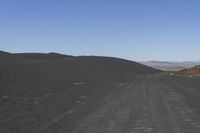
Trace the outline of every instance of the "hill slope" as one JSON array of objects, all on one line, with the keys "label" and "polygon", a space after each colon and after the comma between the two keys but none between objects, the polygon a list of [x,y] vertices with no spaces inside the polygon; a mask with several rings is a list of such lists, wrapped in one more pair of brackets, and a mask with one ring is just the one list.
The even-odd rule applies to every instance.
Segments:
[{"label": "hill slope", "polygon": [[137,74],[141,74],[157,72],[157,70],[138,64],[138,63],[122,59],[106,57],[85,56],[77,57],[63,55],[54,53],[46,54],[27,53],[25,54],[8,54],[10,53],[2,54],[1,52],[0,57],[1,62],[0,63],[1,66],[0,71],[6,73],[6,71],[10,73],[11,72],[19,75],[24,78],[33,80],[34,77],[37,80],[42,79],[42,81],[47,80],[47,82],[61,79],[65,78],[66,81],[83,80],[88,80],[93,78],[112,79],[119,79],[123,78]]},{"label": "hill slope", "polygon": [[198,77],[200,77],[200,65],[194,67],[193,68],[181,70],[182,71],[177,72],[177,74],[185,76]]},{"label": "hill slope", "polygon": [[[80,119],[91,111],[95,109],[95,107],[101,103],[103,98],[113,90],[127,82],[134,79],[138,75],[142,74],[142,75],[159,72],[159,71],[134,62],[116,58],[84,56],[77,57],[62,55],[54,53],[46,54],[39,54],[35,53],[27,54],[12,54],[4,52],[0,52],[0,107],[0,132],[7,133],[37,133],[41,132],[66,115],[73,113],[73,115],[67,116],[66,121],[71,123],[68,125],[73,125]],[[70,131],[73,126],[69,126],[66,131]],[[64,114],[61,117],[60,114]]]}]

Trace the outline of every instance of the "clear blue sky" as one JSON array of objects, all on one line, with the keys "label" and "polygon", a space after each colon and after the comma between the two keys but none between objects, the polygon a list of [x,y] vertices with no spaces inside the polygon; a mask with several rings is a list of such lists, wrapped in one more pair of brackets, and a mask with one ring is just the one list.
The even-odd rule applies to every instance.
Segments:
[{"label": "clear blue sky", "polygon": [[200,60],[200,0],[0,0],[0,50],[11,52],[56,52],[75,55],[99,55],[120,57],[138,61],[145,60],[160,60],[179,61]]}]

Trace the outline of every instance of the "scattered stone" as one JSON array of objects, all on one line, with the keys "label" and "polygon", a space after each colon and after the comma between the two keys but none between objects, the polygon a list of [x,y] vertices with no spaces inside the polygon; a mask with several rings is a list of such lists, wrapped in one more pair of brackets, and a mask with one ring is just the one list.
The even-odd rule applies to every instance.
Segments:
[{"label": "scattered stone", "polygon": [[76,101],[77,104],[81,103],[79,102],[81,101]]},{"label": "scattered stone", "polygon": [[49,93],[45,95],[44,94],[43,98],[46,98],[52,95],[53,94]]},{"label": "scattered stone", "polygon": [[67,114],[72,114],[73,113],[72,109],[71,111],[67,111]]},{"label": "scattered stone", "polygon": [[37,101],[32,102],[37,105],[38,104],[40,103]]},{"label": "scattered stone", "polygon": [[75,82],[77,83],[73,83],[73,85],[82,85],[86,83],[87,82]]},{"label": "scattered stone", "polygon": [[184,119],[184,121],[189,122],[193,121],[190,119]]},{"label": "scattered stone", "polygon": [[170,72],[170,76],[173,76],[175,74],[171,73]]},{"label": "scattered stone", "polygon": [[9,96],[3,96],[3,98],[6,98],[4,99],[11,97]]},{"label": "scattered stone", "polygon": [[154,129],[153,128],[143,127],[137,127],[132,129],[136,130],[140,130],[144,132],[150,132]]}]

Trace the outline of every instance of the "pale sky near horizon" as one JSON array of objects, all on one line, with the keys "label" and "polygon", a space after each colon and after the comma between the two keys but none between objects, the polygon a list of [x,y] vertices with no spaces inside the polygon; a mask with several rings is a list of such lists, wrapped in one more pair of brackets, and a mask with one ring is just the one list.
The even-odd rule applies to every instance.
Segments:
[{"label": "pale sky near horizon", "polygon": [[11,52],[55,52],[74,55],[90,55],[113,56],[138,61],[156,60],[165,61],[195,61],[200,60],[200,0],[0,0],[0,50]]}]

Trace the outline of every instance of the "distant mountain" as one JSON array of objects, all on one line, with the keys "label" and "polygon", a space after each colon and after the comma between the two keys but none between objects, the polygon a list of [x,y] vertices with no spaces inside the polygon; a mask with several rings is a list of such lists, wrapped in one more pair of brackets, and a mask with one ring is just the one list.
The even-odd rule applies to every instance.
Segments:
[{"label": "distant mountain", "polygon": [[190,61],[186,62],[176,62],[160,61],[148,61],[146,62],[141,62],[139,63],[143,64],[147,66],[151,66],[150,67],[162,70],[171,71],[178,71],[184,69],[190,68],[200,64],[200,62],[188,62]]}]

